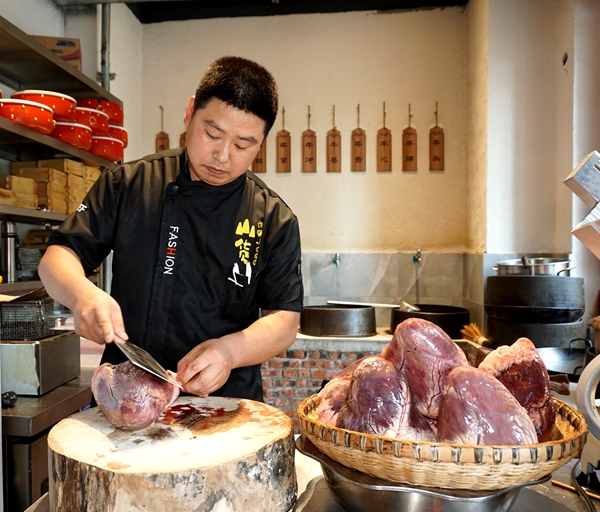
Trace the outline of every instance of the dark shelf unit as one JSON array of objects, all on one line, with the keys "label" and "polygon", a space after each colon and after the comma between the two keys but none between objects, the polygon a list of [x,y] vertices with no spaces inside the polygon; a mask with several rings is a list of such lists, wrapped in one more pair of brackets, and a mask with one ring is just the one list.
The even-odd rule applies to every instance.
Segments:
[{"label": "dark shelf unit", "polygon": [[[61,59],[32,37],[0,16],[0,82],[15,90],[33,89],[60,92],[78,99],[87,98],[104,99],[122,105],[122,101],[71,65]],[[11,161],[28,161],[58,158],[72,158],[108,168],[118,165],[112,162],[21,125],[12,122],[4,118],[0,118],[0,159]],[[0,205],[0,219],[8,219],[18,223],[58,225],[68,216],[47,211],[29,209]],[[40,285],[39,281],[0,284],[0,293],[21,293]]]}]

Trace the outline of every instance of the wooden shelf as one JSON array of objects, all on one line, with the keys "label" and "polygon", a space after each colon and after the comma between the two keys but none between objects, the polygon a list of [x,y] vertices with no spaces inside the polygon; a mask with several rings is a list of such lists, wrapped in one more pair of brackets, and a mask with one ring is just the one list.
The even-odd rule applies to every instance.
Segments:
[{"label": "wooden shelf", "polygon": [[12,161],[25,161],[58,158],[70,158],[74,157],[83,161],[94,163],[107,168],[115,167],[117,164],[54,138],[13,122],[0,116],[0,158]]}]

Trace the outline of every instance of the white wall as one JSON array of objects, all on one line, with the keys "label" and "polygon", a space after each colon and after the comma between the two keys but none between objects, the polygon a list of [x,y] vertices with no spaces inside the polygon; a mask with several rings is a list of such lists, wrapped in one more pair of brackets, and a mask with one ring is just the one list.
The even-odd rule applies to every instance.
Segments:
[{"label": "white wall", "polygon": [[57,6],[49,0],[0,0],[0,15],[25,32],[32,35],[37,35],[65,37],[64,16]]},{"label": "white wall", "polygon": [[[558,167],[556,147],[564,131],[558,127],[566,119],[557,117],[559,109],[559,93],[567,89],[572,78],[568,71],[570,64],[563,68],[562,57],[571,47],[560,34],[564,29],[560,16],[566,11],[559,9],[560,0],[490,0],[488,148],[487,205],[487,252],[495,253],[555,251],[570,252],[570,235],[565,223],[560,222],[560,231],[556,212],[559,207],[564,212],[570,201],[568,194],[557,194],[556,178]],[[561,170],[565,176],[571,171],[567,168]]]},{"label": "white wall", "polygon": [[[161,130],[159,104],[165,108],[164,130],[170,135],[171,147],[178,146],[184,109],[206,67],[216,58],[230,53],[262,62],[278,80],[281,106],[286,108],[286,128],[292,134],[292,171],[289,175],[275,174],[275,133],[283,127],[279,116],[268,144],[268,172],[261,177],[289,203],[300,219],[303,250],[318,251],[459,250],[464,249],[465,209],[465,33],[466,15],[461,7],[435,10],[386,14],[364,12],[202,20],[145,25],[143,29],[143,135],[145,152],[153,152],[155,135]],[[428,171],[428,132],[435,123],[435,101],[439,102],[439,123],[446,132],[446,172]],[[412,104],[413,126],[419,131],[418,173],[401,172],[401,135],[408,122],[408,103]],[[361,127],[367,131],[367,173],[349,172],[349,136],[357,125],[356,106],[361,103]],[[393,173],[376,173],[375,140],[377,130],[383,126],[382,105],[386,101],[387,125],[393,132]],[[300,135],[307,127],[307,105],[311,105],[311,128],[317,132],[318,173],[310,175],[300,173]],[[332,106],[336,105],[336,124],[342,135],[342,173],[328,175],[325,171],[325,135],[333,127]]]}]

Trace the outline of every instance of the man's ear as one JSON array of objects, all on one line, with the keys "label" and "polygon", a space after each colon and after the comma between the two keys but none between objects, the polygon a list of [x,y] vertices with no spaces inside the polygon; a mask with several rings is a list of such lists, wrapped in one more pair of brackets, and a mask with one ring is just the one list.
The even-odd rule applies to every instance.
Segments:
[{"label": "man's ear", "polygon": [[192,96],[189,101],[184,115],[183,121],[186,127],[188,126],[194,112],[194,100],[195,100],[194,96]]}]

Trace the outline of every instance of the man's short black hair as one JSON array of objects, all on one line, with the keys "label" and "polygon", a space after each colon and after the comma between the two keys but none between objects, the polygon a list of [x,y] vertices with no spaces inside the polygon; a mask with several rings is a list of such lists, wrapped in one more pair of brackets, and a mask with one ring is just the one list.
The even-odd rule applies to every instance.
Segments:
[{"label": "man's short black hair", "polygon": [[195,92],[194,111],[204,108],[212,98],[216,98],[235,108],[255,115],[265,121],[265,138],[273,125],[277,116],[278,104],[278,94],[276,82],[271,74],[262,66],[250,60],[232,56],[226,56],[218,59],[209,66],[201,80]]}]

